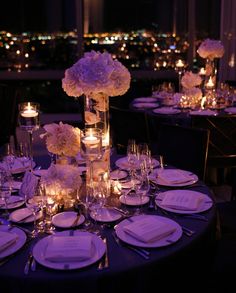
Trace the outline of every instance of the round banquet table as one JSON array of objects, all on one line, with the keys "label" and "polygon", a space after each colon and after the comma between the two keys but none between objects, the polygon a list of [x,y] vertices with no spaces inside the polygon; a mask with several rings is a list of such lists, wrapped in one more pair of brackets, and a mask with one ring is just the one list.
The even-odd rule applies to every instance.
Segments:
[{"label": "round banquet table", "polygon": [[[205,215],[208,221],[197,220],[179,216],[173,218],[172,215],[165,215],[159,207],[157,210],[148,210],[148,203],[143,209],[145,213],[155,215],[166,216],[196,232],[191,237],[184,235],[176,242],[164,247],[150,249],[150,258],[146,260],[126,247],[117,245],[112,235],[113,225],[106,225],[103,230],[103,235],[107,237],[109,261],[109,268],[98,271],[97,268],[98,263],[93,264],[85,268],[72,270],[58,270],[50,269],[38,264],[35,272],[30,271],[28,275],[24,275],[24,268],[29,252],[30,248],[38,239],[31,241],[29,245],[26,245],[4,264],[0,266],[0,292],[4,293],[53,292],[127,292],[147,292],[154,287],[157,289],[162,287],[168,289],[179,289],[188,291],[192,285],[191,293],[196,288],[203,285],[208,276],[212,254],[214,251],[216,224],[216,210],[214,202],[211,209],[202,213]],[[204,193],[212,197],[210,190],[202,182],[198,182],[192,186],[187,188]],[[24,224],[24,227],[31,229],[31,224]],[[117,195],[112,202],[118,202]]]}]

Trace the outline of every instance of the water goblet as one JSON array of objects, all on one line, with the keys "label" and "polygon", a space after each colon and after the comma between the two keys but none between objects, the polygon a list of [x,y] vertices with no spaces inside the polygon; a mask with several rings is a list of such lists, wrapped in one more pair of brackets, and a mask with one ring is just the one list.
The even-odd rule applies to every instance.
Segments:
[{"label": "water goblet", "polygon": [[46,208],[46,216],[48,217],[46,221],[46,223],[45,232],[49,234],[54,233],[52,232],[56,229],[55,228],[52,224],[52,217],[55,212],[55,208],[56,204],[55,197],[54,195],[46,194],[46,204],[45,202]]},{"label": "water goblet", "polygon": [[33,229],[32,233],[31,234],[32,237],[37,237],[39,232],[37,226],[37,215],[41,208],[40,206],[40,202],[38,201],[37,200],[37,199],[33,197],[34,198],[26,199],[26,205],[28,209],[32,212],[34,218]]},{"label": "water goblet", "polygon": [[30,149],[29,144],[25,142],[24,144],[23,142],[19,144],[19,154],[20,160],[22,163],[25,169],[28,167],[29,167],[30,163]]},{"label": "water goblet", "polygon": [[11,195],[11,189],[9,188],[5,188],[4,185],[6,181],[7,175],[6,171],[4,169],[0,169],[0,196],[3,203],[2,205],[4,205],[5,211],[1,216],[4,218],[8,219],[9,217],[8,204],[8,200]]}]

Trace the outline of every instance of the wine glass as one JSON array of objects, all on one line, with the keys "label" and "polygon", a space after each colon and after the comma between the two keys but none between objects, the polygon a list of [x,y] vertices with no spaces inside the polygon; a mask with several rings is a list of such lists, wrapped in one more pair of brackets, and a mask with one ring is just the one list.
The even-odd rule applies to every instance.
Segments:
[{"label": "wine glass", "polygon": [[149,173],[149,169],[147,165],[147,161],[145,160],[140,163],[140,172],[137,176],[137,184],[135,185],[135,189],[136,193],[139,197],[140,201],[140,205],[138,209],[136,210],[136,214],[141,214],[142,212],[141,207],[143,204],[143,200],[146,195],[147,197],[148,192],[150,188],[150,184],[148,174]]},{"label": "wine glass", "polygon": [[9,187],[4,187],[4,185],[7,179],[6,179],[8,175],[7,176],[7,172],[3,169],[0,169],[0,196],[4,206],[5,210],[5,211],[1,216],[6,219],[10,218],[9,217],[8,204],[8,199],[10,198],[11,194],[11,188]]},{"label": "wine glass", "polygon": [[52,216],[53,216],[55,212],[55,208],[56,204],[55,196],[51,194],[47,194],[46,192],[46,204],[45,202],[46,210],[46,214],[48,217],[46,221],[46,223],[45,232],[51,234],[55,229],[55,228],[52,224]]},{"label": "wine glass", "polygon": [[25,142],[26,143],[21,142],[19,145],[19,154],[20,160],[22,163],[25,169],[28,167],[29,167],[30,159],[30,149],[29,144]]},{"label": "wine glass", "polygon": [[32,212],[34,219],[33,227],[33,231],[31,232],[31,236],[33,237],[37,237],[39,232],[37,226],[37,217],[38,213],[40,210],[40,202],[36,201],[38,200],[34,198],[29,198],[31,199],[26,199],[26,205],[28,209]]},{"label": "wine glass", "polygon": [[33,131],[38,129],[40,125],[39,116],[39,103],[25,102],[19,104],[19,124],[22,129],[28,132],[29,136],[29,140],[30,144],[29,143],[30,149],[30,162],[31,172],[33,169],[33,154],[32,149],[33,135]]},{"label": "wine glass", "polygon": [[137,164],[138,156],[138,149],[136,143],[134,139],[129,139],[127,149],[127,160],[130,166],[130,169],[131,175],[134,170]]},{"label": "wine glass", "polygon": [[15,162],[16,157],[15,156],[15,151],[14,147],[10,144],[8,144],[10,143],[6,144],[5,157],[4,155],[3,161],[4,161],[6,166],[9,173],[11,173]]}]

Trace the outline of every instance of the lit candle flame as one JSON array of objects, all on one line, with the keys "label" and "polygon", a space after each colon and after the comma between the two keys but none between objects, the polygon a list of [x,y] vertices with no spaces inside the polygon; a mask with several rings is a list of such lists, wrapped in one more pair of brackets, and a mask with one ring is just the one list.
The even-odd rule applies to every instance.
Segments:
[{"label": "lit candle flame", "polygon": [[203,96],[201,102],[201,109],[204,109],[205,107],[206,100],[206,96]]},{"label": "lit candle flame", "polygon": [[182,60],[180,58],[178,61],[177,59],[176,66],[177,67],[181,68],[184,67],[184,64]]},{"label": "lit candle flame", "polygon": [[201,75],[205,75],[206,73],[206,72],[205,68],[201,67],[203,68],[200,68],[199,74]]},{"label": "lit candle flame", "polygon": [[211,76],[210,77],[206,85],[206,87],[210,89],[214,88],[214,83]]}]

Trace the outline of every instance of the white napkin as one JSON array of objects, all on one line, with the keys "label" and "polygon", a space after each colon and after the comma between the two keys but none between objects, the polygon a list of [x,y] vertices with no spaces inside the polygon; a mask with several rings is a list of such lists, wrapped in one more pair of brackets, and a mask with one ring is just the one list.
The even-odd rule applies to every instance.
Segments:
[{"label": "white napkin", "polygon": [[177,193],[169,191],[164,197],[161,203],[162,206],[180,210],[186,210],[193,211],[197,210],[199,206],[202,202],[204,198],[203,195],[199,194],[188,194],[190,193],[185,194],[183,190],[183,193]]},{"label": "white napkin", "polygon": [[124,231],[133,237],[142,242],[147,243],[156,241],[161,239],[173,233],[176,229],[176,228],[167,223],[164,223],[158,219],[156,219],[152,217],[145,217],[145,218],[134,221],[134,222],[123,227]]},{"label": "white napkin", "polygon": [[36,191],[38,185],[39,179],[39,177],[35,176],[32,172],[28,171],[26,171],[26,172],[24,175],[21,187],[19,191],[19,195],[23,197],[26,196],[28,200],[29,199],[33,197]]},{"label": "white napkin", "polygon": [[20,209],[16,211],[18,212],[14,212],[14,220],[15,222],[19,222],[23,220],[25,218],[31,215],[33,216],[32,212],[27,208],[23,208],[25,209]]},{"label": "white napkin", "polygon": [[88,259],[92,257],[92,236],[88,235],[89,236],[52,236],[49,241],[48,245],[45,252],[45,259],[52,262],[64,262],[83,261]]},{"label": "white napkin", "polygon": [[14,244],[17,240],[18,239],[18,235],[14,233],[0,231],[0,252],[4,251],[6,249],[10,246]]},{"label": "white napkin", "polygon": [[184,172],[184,174],[181,170],[175,169],[163,169],[158,172],[158,177],[163,181],[164,181],[169,184],[179,184],[191,181],[192,179],[192,177],[188,175],[189,174]]}]

